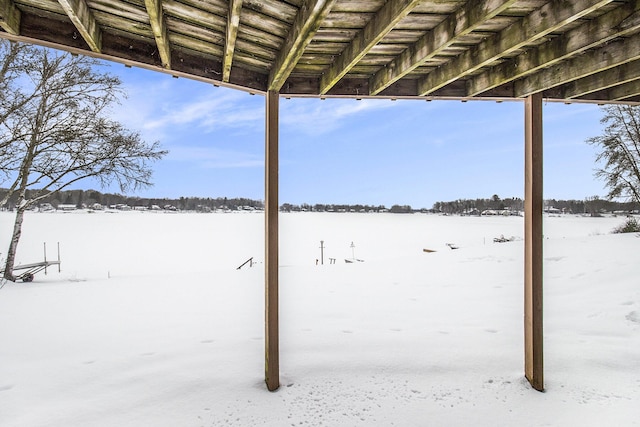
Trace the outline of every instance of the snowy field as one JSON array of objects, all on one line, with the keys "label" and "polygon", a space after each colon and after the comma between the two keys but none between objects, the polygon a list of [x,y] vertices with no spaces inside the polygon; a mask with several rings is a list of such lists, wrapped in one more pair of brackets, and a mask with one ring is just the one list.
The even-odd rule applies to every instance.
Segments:
[{"label": "snowy field", "polygon": [[[33,283],[7,283],[0,290],[0,427],[77,426],[555,426],[640,426],[640,238],[633,234],[613,235],[609,232],[625,218],[545,217],[545,393],[533,391],[523,377],[523,217],[451,217],[426,215],[281,213],[280,286],[281,348],[281,389],[271,394],[263,383],[264,321],[263,214],[76,213],[27,213],[17,263],[41,262],[46,241],[49,259],[56,258],[56,243],[60,242],[63,270],[37,274]],[[4,211],[0,215],[0,251],[7,247],[14,217]],[[324,265],[316,265],[321,239],[325,244]],[[258,264],[235,269],[251,256]],[[365,262],[344,263],[354,255]],[[493,243],[501,235],[514,241]]]}]

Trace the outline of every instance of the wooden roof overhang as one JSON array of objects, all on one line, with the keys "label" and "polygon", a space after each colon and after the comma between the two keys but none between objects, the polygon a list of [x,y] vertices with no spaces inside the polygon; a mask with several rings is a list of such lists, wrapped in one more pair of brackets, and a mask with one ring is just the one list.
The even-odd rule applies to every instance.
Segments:
[{"label": "wooden roof overhang", "polygon": [[0,37],[44,45],[240,89],[256,93],[276,91],[285,96],[456,99],[521,99],[538,92],[547,100],[640,103],[640,1],[580,0],[547,1],[543,0],[285,0],[0,0]]}]

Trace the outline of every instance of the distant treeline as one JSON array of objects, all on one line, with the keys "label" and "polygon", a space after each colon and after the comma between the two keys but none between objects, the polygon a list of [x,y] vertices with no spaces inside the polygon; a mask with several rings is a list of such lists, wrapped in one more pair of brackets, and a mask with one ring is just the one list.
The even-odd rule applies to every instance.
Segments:
[{"label": "distant treeline", "polygon": [[[501,199],[497,194],[488,199],[459,199],[454,201],[442,202],[436,202],[433,206],[433,211],[450,214],[460,214],[479,215],[486,211],[514,211],[516,212],[524,210],[524,200],[520,198],[515,198]],[[550,212],[573,214],[596,214],[608,212],[630,212],[637,211],[640,207],[639,203],[629,202],[620,202],[605,200],[595,196],[580,200],[563,200],[549,199],[545,200],[545,211]]]},{"label": "distant treeline", "polygon": [[[128,206],[132,208],[149,208],[157,207],[185,211],[199,211],[257,209],[264,209],[264,201],[237,197],[233,198],[221,197],[214,198],[194,197],[166,198],[146,198],[127,196],[119,194],[104,193],[94,190],[67,190],[56,193],[41,201],[40,205],[49,204],[56,209],[60,206],[74,206],[79,209],[100,205],[106,208],[114,206]],[[295,204],[285,203],[280,206],[280,210],[284,212],[369,212],[411,213],[420,212],[471,215],[480,215],[486,211],[501,211],[522,212],[524,208],[524,200],[517,197],[502,199],[496,194],[490,198],[466,199],[444,202],[436,202],[431,209],[421,208],[415,209],[408,205],[393,205],[388,208],[384,205],[342,204]],[[601,199],[595,196],[580,200],[561,200],[551,199],[545,200],[545,210],[563,213],[583,213],[594,214],[608,212],[637,212],[640,208],[639,204],[631,202],[618,202]],[[3,208],[14,209],[17,197],[15,194]],[[7,189],[0,189],[0,200],[7,194]],[[29,189],[25,197],[29,198]]]},{"label": "distant treeline", "polygon": [[[388,208],[384,205],[373,206],[375,205],[349,204],[316,204],[312,205],[304,203],[300,205],[285,203],[279,208],[282,212],[303,212],[307,211],[312,212],[380,212],[403,213],[410,213],[417,212],[410,205],[394,205]],[[425,211],[424,209],[417,211]]]},{"label": "distant treeline", "polygon": [[[205,211],[219,209],[227,209],[236,210],[246,207],[260,209],[264,207],[263,201],[244,198],[229,198],[225,197],[211,198],[194,197],[166,198],[146,198],[125,196],[120,194],[103,193],[93,190],[66,190],[52,195],[42,200],[39,205],[47,203],[57,209],[60,205],[74,206],[79,209],[93,206],[97,204],[106,207],[114,206],[145,207],[151,209],[154,205],[161,208],[172,207],[178,210],[193,211]],[[15,195],[5,207],[11,209],[15,207]],[[7,189],[0,189],[0,199],[7,193]],[[28,189],[25,197],[29,197]]]}]

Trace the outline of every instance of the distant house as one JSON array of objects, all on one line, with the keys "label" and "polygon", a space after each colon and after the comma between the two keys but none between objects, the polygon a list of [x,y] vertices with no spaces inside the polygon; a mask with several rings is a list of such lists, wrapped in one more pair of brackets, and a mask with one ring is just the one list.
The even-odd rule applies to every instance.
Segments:
[{"label": "distant house", "polygon": [[49,203],[42,203],[39,208],[39,211],[44,212],[49,212],[54,210],[54,207]]},{"label": "distant house", "polygon": [[118,204],[110,206],[111,209],[121,210],[123,211],[127,211],[131,210],[131,207],[125,204]]},{"label": "distant house", "polygon": [[74,204],[58,204],[58,205],[57,209],[63,211],[73,211],[77,210],[77,206]]}]

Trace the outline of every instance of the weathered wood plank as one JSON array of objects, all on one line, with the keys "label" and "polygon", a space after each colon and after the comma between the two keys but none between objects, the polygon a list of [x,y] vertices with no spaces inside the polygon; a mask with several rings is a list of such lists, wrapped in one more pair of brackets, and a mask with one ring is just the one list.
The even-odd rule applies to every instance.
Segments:
[{"label": "weathered wood plank", "polygon": [[[222,17],[225,16],[228,10],[228,0],[163,0],[163,8],[167,9],[170,4],[173,9],[179,8],[183,5],[206,12],[210,14],[214,14]],[[171,4],[175,2],[175,6]]]},{"label": "weathered wood plank", "polygon": [[[8,32],[6,38],[12,40],[25,42],[53,48],[67,50],[73,53],[81,53],[90,52],[87,44],[78,34],[77,28],[71,23],[65,15],[58,15],[61,20],[51,19],[43,20],[38,16],[23,11],[21,15],[21,22],[20,33],[17,37]],[[4,38],[5,35],[0,33]]]},{"label": "weathered wood plank", "polygon": [[183,4],[179,2],[163,0],[162,5],[163,10],[167,19],[170,17],[174,17],[188,24],[194,24],[206,28],[217,29],[219,30],[226,26],[226,17],[211,12],[207,10],[203,10],[192,6]]},{"label": "weathered wood plank", "polygon": [[243,26],[255,28],[284,40],[287,36],[289,29],[289,25],[285,22],[268,16],[262,15],[246,7],[246,0],[245,0],[241,17],[241,27]]},{"label": "weathered wood plank", "polygon": [[[238,38],[236,42],[235,55],[239,52],[243,52],[246,56],[252,56],[258,59],[266,61],[270,64],[277,56],[277,50],[271,49],[261,46],[256,46],[250,42],[243,39]],[[265,69],[268,70],[269,69],[269,65],[267,64]],[[235,57],[234,60],[235,63]]]},{"label": "weathered wood plank", "polygon": [[294,20],[298,12],[299,7],[290,1],[284,2],[277,0],[244,0],[243,8],[256,12],[264,17],[268,17],[285,22],[290,23]]},{"label": "weathered wood plank", "polygon": [[113,21],[123,18],[135,21],[148,23],[148,15],[145,8],[134,5],[127,2],[121,2],[115,3],[109,0],[102,0],[98,1],[92,0],[90,3],[92,12],[102,27],[106,24],[99,19],[98,18],[98,13],[109,14],[110,20]]},{"label": "weathered wood plank", "polygon": [[469,81],[468,86],[468,96],[475,96],[483,92],[530,74],[543,68],[551,66],[570,57],[610,41],[617,37],[624,36],[639,29],[640,22],[629,19],[637,15],[640,5],[640,0],[627,3],[593,20],[588,21],[579,26],[535,49],[529,50],[511,61],[506,62],[482,73]]},{"label": "weathered wood plank", "polygon": [[611,0],[578,0],[570,4],[563,2],[549,2],[541,8],[470,49],[450,63],[428,75],[419,84],[419,95],[426,95],[489,64],[497,59],[549,34],[567,24],[578,19],[611,2]]},{"label": "weathered wood plank", "polygon": [[455,42],[456,38],[469,33],[482,24],[485,20],[495,16],[509,7],[515,0],[502,1],[494,0],[482,0],[474,1],[470,0],[461,8],[447,18],[431,31],[428,32],[413,45],[394,60],[392,64],[378,71],[372,79],[371,88],[371,95],[377,94],[393,83],[412,71],[430,58],[437,55]]},{"label": "weathered wood plank", "polygon": [[97,52],[101,52],[101,31],[96,22],[92,13],[84,0],[58,0],[59,3],[92,51]]},{"label": "weathered wood plank", "polygon": [[17,36],[20,32],[20,12],[17,8],[12,0],[0,0],[0,28],[9,33]]},{"label": "weathered wood plank", "polygon": [[[640,96],[640,78],[617,86],[613,87],[609,90],[609,99],[613,100],[618,101],[626,100],[630,98]],[[640,67],[640,64],[636,64],[636,67]]]},{"label": "weathered wood plank", "polygon": [[268,75],[269,67],[271,63],[269,60],[257,57],[256,56],[239,49],[236,49],[234,56],[234,61],[237,65],[248,66],[259,71]]},{"label": "weathered wood plank", "polygon": [[592,102],[600,100],[604,102],[609,101],[619,101],[627,103],[631,103],[640,96],[640,79],[636,80],[633,80],[604,90],[589,94],[583,98],[578,98],[581,100],[587,99]]},{"label": "weathered wood plank", "polygon": [[330,11],[333,4],[336,0],[307,0],[299,10],[293,25],[277,58],[274,62],[269,79],[269,90],[278,91],[284,84],[288,76],[294,68],[296,63],[320,26],[322,21]]},{"label": "weathered wood plank", "polygon": [[338,0],[332,8],[332,12],[353,12],[358,13],[362,12],[369,13],[374,13],[380,9],[384,4],[386,0]]},{"label": "weathered wood plank", "polygon": [[282,45],[283,39],[270,33],[268,33],[257,28],[248,26],[242,24],[242,17],[241,19],[241,23],[238,30],[238,39],[244,40],[257,46],[259,45],[266,48],[277,50]]},{"label": "weathered wood plank", "polygon": [[232,65],[235,46],[240,20],[240,16],[243,0],[230,0],[227,24],[227,28],[223,64],[223,81],[228,82]]},{"label": "weathered wood plank", "polygon": [[525,356],[525,376],[533,388],[540,391],[544,391],[543,356],[543,222],[543,134],[542,111],[542,94],[535,94],[526,98],[525,105],[525,241],[524,314]]},{"label": "weathered wood plank", "polygon": [[[514,96],[523,97],[574,81],[602,71],[640,59],[640,35],[637,34],[631,37],[612,42],[603,47],[589,51],[579,56],[546,69],[540,72],[514,82],[515,89]],[[580,86],[580,82],[576,82],[576,93],[585,91]]]},{"label": "weathered wood plank", "polygon": [[225,34],[217,32],[217,29],[197,26],[187,24],[182,21],[172,18],[166,17],[166,23],[171,43],[175,43],[175,40],[178,35],[183,35],[198,40],[223,46],[225,42]]},{"label": "weathered wood plank", "polygon": [[105,54],[124,59],[125,63],[130,62],[152,66],[152,69],[161,68],[161,62],[157,50],[154,39],[149,37],[130,37],[127,33],[119,32],[113,35],[106,31],[103,35],[103,53]]},{"label": "weathered wood plank", "polygon": [[149,16],[149,19],[163,67],[167,69],[171,69],[171,51],[167,32],[167,28],[163,14],[162,5],[162,0],[145,0],[145,6]]},{"label": "weathered wood plank", "polygon": [[214,42],[206,41],[202,39],[196,39],[182,34],[174,33],[172,36],[172,46],[179,46],[190,49],[195,52],[200,52],[205,55],[211,55],[217,57],[222,57],[223,46]]},{"label": "weathered wood plank", "polygon": [[[583,97],[591,93],[614,87],[626,83],[635,81],[640,78],[640,61],[634,61],[628,63],[613,67],[601,72],[587,76],[579,80],[573,81],[562,87],[561,95],[567,99],[573,99]],[[611,100],[619,100],[621,96],[615,96]]]},{"label": "weathered wood plank", "polygon": [[268,390],[273,391],[279,389],[279,276],[278,272],[279,264],[279,229],[278,216],[279,212],[278,193],[278,182],[279,168],[278,164],[279,120],[279,92],[268,90],[266,98],[266,102],[265,185],[265,380]]},{"label": "weathered wood plank", "polygon": [[348,29],[353,28],[362,28],[368,24],[374,15],[373,13],[365,13],[361,12],[355,13],[338,13],[333,11],[325,17],[322,23],[323,28],[335,28],[337,29],[344,28]]},{"label": "weathered wood plank", "polygon": [[397,23],[410,13],[415,6],[420,3],[420,0],[391,0],[386,3],[374,17],[343,51],[326,73],[322,76],[320,94],[325,94],[385,36],[392,30]]},{"label": "weathered wood plank", "polygon": [[153,34],[151,28],[148,23],[148,19],[144,22],[142,22],[125,18],[114,17],[113,15],[99,11],[95,11],[94,15],[97,21],[100,22],[103,28],[108,28],[108,32],[118,31],[122,33],[129,34],[129,36],[141,36],[147,38],[153,38]]}]

